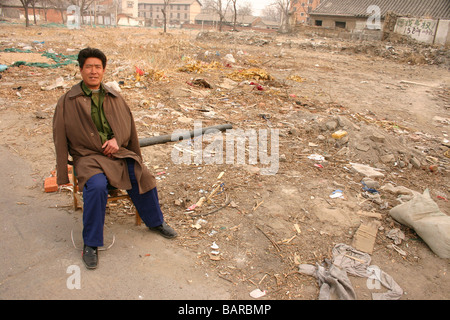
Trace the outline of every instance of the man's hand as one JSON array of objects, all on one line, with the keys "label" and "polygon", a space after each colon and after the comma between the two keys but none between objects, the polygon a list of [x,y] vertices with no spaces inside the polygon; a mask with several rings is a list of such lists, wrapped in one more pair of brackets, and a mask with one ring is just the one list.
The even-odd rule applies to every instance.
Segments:
[{"label": "man's hand", "polygon": [[119,149],[119,147],[115,138],[112,138],[112,139],[105,142],[102,147],[103,149],[103,153],[104,155],[109,157],[112,158],[114,153],[116,153]]}]

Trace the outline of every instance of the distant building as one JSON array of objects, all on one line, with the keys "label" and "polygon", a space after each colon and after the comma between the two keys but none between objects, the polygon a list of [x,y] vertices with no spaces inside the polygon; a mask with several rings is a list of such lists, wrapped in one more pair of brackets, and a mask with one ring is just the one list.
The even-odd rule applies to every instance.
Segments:
[{"label": "distant building", "polygon": [[[200,14],[202,5],[198,0],[170,0],[167,5],[166,19],[168,25],[176,25],[191,24],[195,23],[195,17]],[[164,7],[164,0],[139,0],[138,7],[138,13],[139,17],[145,19],[146,25],[155,26],[161,26],[164,21],[164,17],[163,13]]]},{"label": "distant building", "polygon": [[118,13],[124,15],[125,15],[131,18],[137,18],[138,16],[138,5],[139,1],[137,0],[118,0]]},{"label": "distant building", "polygon": [[[36,21],[40,23],[58,23],[62,24],[67,22],[68,17],[72,17],[76,11],[71,8],[76,6],[71,6],[69,2],[54,2],[36,1],[34,11],[31,4],[28,5],[28,18],[32,24],[34,20],[34,16],[36,16]],[[120,12],[119,4],[120,0],[98,0],[94,2],[82,12],[78,11],[78,14],[83,17],[83,24],[116,25],[116,14]],[[20,0],[0,0],[0,16],[6,18],[25,20],[25,10]]]},{"label": "distant building", "polygon": [[262,19],[257,21],[252,25],[254,28],[267,29],[272,29],[274,30],[279,29],[280,25],[279,21],[272,20],[263,18]]},{"label": "distant building", "polygon": [[[319,6],[314,11],[310,12],[311,20],[310,24],[314,26],[321,26],[327,28],[339,28],[349,30],[361,30],[374,27],[382,28],[387,13],[392,12],[400,16],[425,17],[435,19],[450,19],[450,0],[322,0]],[[376,22],[379,17],[379,23],[373,23]]]},{"label": "distant building", "polygon": [[[209,12],[198,14],[195,18],[195,24],[204,25],[210,25],[214,26],[218,25],[220,21],[220,16],[216,13],[210,13]],[[259,17],[248,15],[239,15],[239,13],[236,17],[236,25],[240,27],[252,27],[256,25],[260,25],[263,20]],[[225,25],[233,26],[234,20],[234,14],[230,13],[227,13],[224,18],[225,19],[221,22]]]},{"label": "distant building", "polygon": [[293,23],[298,24],[308,24],[310,19],[310,13],[319,6],[321,0],[293,0],[291,8],[291,12],[293,13]]},{"label": "distant building", "polygon": [[[66,12],[64,12],[58,8],[51,6],[43,6],[38,2],[35,6],[34,14],[33,13],[33,7],[29,3],[28,10],[28,17],[31,24],[34,19],[35,14],[36,17],[36,21],[43,22],[59,23],[63,23],[63,19],[66,15]],[[0,3],[0,17],[4,18],[17,19],[25,20],[25,10],[20,0],[2,0]]]}]

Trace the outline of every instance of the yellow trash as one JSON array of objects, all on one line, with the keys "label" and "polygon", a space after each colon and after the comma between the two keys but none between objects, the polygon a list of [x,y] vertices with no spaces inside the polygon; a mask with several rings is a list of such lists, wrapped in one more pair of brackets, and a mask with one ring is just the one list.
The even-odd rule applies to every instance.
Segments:
[{"label": "yellow trash", "polygon": [[336,139],[340,139],[347,135],[348,134],[347,132],[343,130],[341,130],[334,132],[332,135],[332,137]]}]

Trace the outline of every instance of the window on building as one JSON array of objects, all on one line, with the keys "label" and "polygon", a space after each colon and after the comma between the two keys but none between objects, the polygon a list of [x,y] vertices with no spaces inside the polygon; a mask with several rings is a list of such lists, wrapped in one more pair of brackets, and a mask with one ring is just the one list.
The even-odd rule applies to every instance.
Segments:
[{"label": "window on building", "polygon": [[338,28],[344,28],[345,30],[346,26],[346,22],[336,21],[335,23],[335,27]]},{"label": "window on building", "polygon": [[134,4],[134,2],[132,1],[127,1],[127,8],[133,8]]},{"label": "window on building", "polygon": [[322,20],[315,20],[315,26],[322,26]]}]

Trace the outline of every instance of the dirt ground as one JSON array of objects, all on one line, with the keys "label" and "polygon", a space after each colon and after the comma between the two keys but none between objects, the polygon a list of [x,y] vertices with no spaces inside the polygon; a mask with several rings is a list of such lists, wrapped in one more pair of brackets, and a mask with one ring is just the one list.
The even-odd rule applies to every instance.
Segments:
[{"label": "dirt ground", "polygon": [[[388,211],[399,204],[398,193],[388,191],[387,184],[423,193],[426,188],[442,212],[449,214],[450,50],[403,43],[342,41],[301,34],[290,36],[252,32],[224,33],[172,30],[167,35],[151,29],[130,29],[86,28],[75,30],[53,27],[24,27],[17,24],[3,24],[0,33],[0,64],[11,66],[0,74],[0,151],[2,233],[1,238],[0,298],[9,299],[251,299],[250,292],[258,288],[267,294],[258,300],[317,300],[320,287],[316,278],[298,272],[299,264],[321,265],[332,256],[333,246],[343,243],[351,245],[361,224],[376,221],[378,229],[370,262],[389,274],[403,290],[402,300],[446,300],[450,298],[448,269],[450,261],[438,257],[413,230],[395,221]],[[111,203],[106,211],[105,240],[112,247],[100,252],[99,269],[87,272],[81,261],[81,211],[73,211],[71,186],[54,193],[44,193],[44,180],[56,169],[51,126],[54,107],[58,98],[81,79],[77,67],[71,63],[52,68],[52,62],[43,52],[57,53],[64,63],[85,46],[101,48],[109,58],[105,82],[116,81],[133,111],[140,138],[171,134],[177,129],[193,130],[196,122],[204,127],[231,123],[234,129],[267,131],[270,141],[272,129],[277,129],[279,140],[279,168],[274,175],[263,175],[266,164],[249,162],[250,148],[246,148],[245,163],[229,162],[207,164],[208,152],[204,151],[200,163],[176,164],[174,154],[199,142],[152,145],[142,149],[146,164],[157,177],[161,205],[167,221],[178,231],[179,237],[173,240],[164,239],[135,224],[132,204],[125,202]],[[363,190],[362,175],[353,171],[351,163],[362,163],[378,169],[383,176],[375,179],[378,195]],[[375,289],[367,285],[367,279],[349,276],[358,299],[370,300]],[[79,266],[81,274],[81,288],[70,290],[67,285],[69,266]],[[222,143],[226,134],[207,135],[200,142],[205,150]],[[397,245],[385,234],[392,229],[400,229],[406,237]],[[332,134],[341,129],[348,133],[342,139],[333,138]],[[337,189],[342,190],[343,197],[329,197]],[[203,196],[209,201],[192,209]],[[226,157],[214,149],[210,156]],[[323,160],[313,160],[310,155],[321,155]],[[46,68],[32,63],[45,63]]]}]

